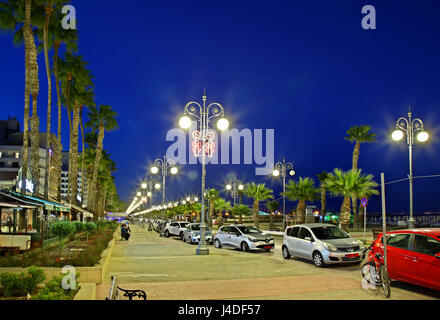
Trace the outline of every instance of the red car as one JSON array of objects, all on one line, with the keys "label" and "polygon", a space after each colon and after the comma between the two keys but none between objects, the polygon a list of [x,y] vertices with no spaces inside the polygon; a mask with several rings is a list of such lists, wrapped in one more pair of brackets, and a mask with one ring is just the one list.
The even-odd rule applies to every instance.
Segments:
[{"label": "red car", "polygon": [[[388,271],[390,279],[409,283],[440,291],[440,228],[421,228],[417,229],[411,229],[399,230],[387,232],[387,257]],[[370,255],[376,252],[383,254],[382,234],[380,234],[373,245]]]}]

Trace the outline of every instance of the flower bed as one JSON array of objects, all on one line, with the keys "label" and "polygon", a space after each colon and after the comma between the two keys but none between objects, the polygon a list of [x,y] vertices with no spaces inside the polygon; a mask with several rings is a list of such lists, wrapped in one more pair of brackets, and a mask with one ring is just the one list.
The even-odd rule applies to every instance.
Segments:
[{"label": "flower bed", "polygon": [[99,222],[96,227],[92,227],[92,224],[85,224],[82,226],[72,222],[71,226],[61,225],[56,226],[53,230],[63,236],[59,238],[59,241],[54,243],[50,246],[43,248],[37,248],[29,251],[23,254],[3,257],[0,257],[0,267],[27,267],[31,266],[46,267],[62,267],[66,265],[72,265],[76,267],[91,267],[98,263],[101,258],[101,254],[107,247],[109,242],[113,237],[117,224],[113,223]]}]

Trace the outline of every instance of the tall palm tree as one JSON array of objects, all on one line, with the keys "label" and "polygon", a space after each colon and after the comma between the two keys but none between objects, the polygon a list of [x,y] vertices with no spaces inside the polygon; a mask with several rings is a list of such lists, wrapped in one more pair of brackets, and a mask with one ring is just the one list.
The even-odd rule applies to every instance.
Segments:
[{"label": "tall palm tree", "polygon": [[220,228],[223,224],[223,213],[231,210],[232,208],[230,201],[227,201],[222,198],[218,197],[214,202],[214,207],[215,209],[218,213],[218,219],[217,217],[218,224],[218,228]]},{"label": "tall palm tree", "polygon": [[320,182],[321,198],[321,215],[322,219],[323,219],[326,213],[326,196],[327,190],[325,186],[325,180],[326,180],[328,176],[328,172],[326,171],[324,171],[317,175]]},{"label": "tall palm tree", "polygon": [[268,210],[270,214],[270,225],[269,230],[273,230],[274,229],[274,225],[273,216],[276,210],[278,210],[280,204],[279,201],[278,201],[272,200],[274,201],[267,201],[265,205]]},{"label": "tall palm tree", "polygon": [[233,215],[239,217],[238,223],[241,224],[242,222],[242,217],[245,216],[252,214],[252,210],[246,205],[244,205],[238,204],[240,205],[236,205],[232,210]]},{"label": "tall palm tree", "polygon": [[269,199],[273,199],[273,190],[269,189],[265,187],[265,183],[256,185],[253,181],[251,184],[247,185],[246,192],[246,194],[248,198],[252,198],[254,200],[253,207],[253,214],[254,224],[256,228],[259,228],[259,202],[261,201],[265,201]]},{"label": "tall palm tree", "polygon": [[92,107],[88,115],[89,120],[86,124],[87,127],[99,132],[98,133],[96,156],[93,171],[91,184],[90,182],[89,187],[89,192],[88,199],[89,203],[93,204],[93,193],[92,191],[96,183],[98,168],[99,163],[103,147],[103,142],[105,131],[109,131],[117,129],[118,125],[116,119],[117,113],[112,110],[111,106],[105,105],[101,105],[98,107]]},{"label": "tall palm tree", "polygon": [[208,224],[211,229],[212,227],[212,220],[214,216],[214,203],[217,198],[219,198],[219,194],[218,190],[211,188],[213,189],[209,189],[206,193],[206,198],[208,199],[209,203],[209,215],[207,218]]},{"label": "tall palm tree", "polygon": [[286,185],[286,189],[285,195],[289,200],[298,201],[296,212],[296,221],[299,225],[305,223],[306,207],[306,201],[314,201],[317,199],[318,189],[315,188],[315,183],[313,179],[307,177],[302,179],[300,176],[299,181],[288,180],[290,182]]},{"label": "tall palm tree", "polygon": [[341,226],[345,231],[349,231],[351,208],[351,198],[359,196],[370,192],[374,194],[378,191],[374,189],[379,185],[372,180],[374,176],[362,174],[362,170],[350,170],[345,172],[339,169],[334,169],[333,173],[330,173],[325,183],[327,189],[335,196],[342,196],[344,199],[340,211],[340,222]]},{"label": "tall palm tree", "polygon": [[[358,170],[358,165],[360,150],[360,143],[369,143],[376,142],[376,134],[371,132],[370,133],[371,127],[366,125],[362,125],[360,126],[353,126],[347,131],[347,135],[345,139],[356,144],[353,151],[352,162],[352,170]],[[359,218],[358,220],[357,201],[357,196],[352,198],[353,203],[354,223],[358,228],[358,224]]]},{"label": "tall palm tree", "polygon": [[0,1],[0,29],[14,34],[14,45],[21,45],[24,41],[25,51],[25,86],[24,109],[23,134],[22,164],[21,189],[21,194],[26,194],[26,181],[28,174],[28,165],[29,153],[28,149],[29,143],[29,127],[30,105],[31,83],[30,61],[32,46],[32,39],[33,37],[31,25],[31,14],[32,4],[31,0],[9,0],[9,1]]}]

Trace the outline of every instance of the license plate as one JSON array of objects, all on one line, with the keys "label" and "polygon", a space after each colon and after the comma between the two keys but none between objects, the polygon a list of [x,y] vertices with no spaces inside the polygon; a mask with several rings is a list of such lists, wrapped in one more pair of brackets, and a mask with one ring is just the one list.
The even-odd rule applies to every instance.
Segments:
[{"label": "license plate", "polygon": [[264,249],[270,249],[272,247],[270,246],[264,246]]},{"label": "license plate", "polygon": [[344,256],[346,257],[350,257],[348,258],[354,257],[358,257],[359,255],[359,253],[356,253],[352,254],[348,254]]}]

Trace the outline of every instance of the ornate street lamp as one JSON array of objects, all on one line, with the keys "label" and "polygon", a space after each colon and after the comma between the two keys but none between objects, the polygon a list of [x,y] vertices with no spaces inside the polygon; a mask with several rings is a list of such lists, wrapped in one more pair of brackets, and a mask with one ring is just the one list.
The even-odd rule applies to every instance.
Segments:
[{"label": "ornate street lamp", "polygon": [[[175,162],[171,159],[167,159],[165,154],[163,159],[157,159],[154,161],[154,165],[151,169],[151,174],[156,174],[160,173],[161,174],[163,179],[162,184],[162,220],[165,220],[165,209],[166,211],[165,202],[165,193],[166,177],[170,172],[173,176],[174,175],[178,173],[178,169],[176,166]],[[160,234],[161,238],[165,236],[163,230],[161,230]]]},{"label": "ornate street lamp", "polygon": [[[151,210],[153,203],[153,193],[155,186],[159,185],[159,189],[160,188],[160,184],[158,182],[157,178],[153,176],[149,176],[149,177],[144,179],[141,185],[141,189],[148,190],[146,194],[147,195],[147,199],[149,199],[149,206]],[[148,231],[152,231],[151,217],[151,213],[150,211],[149,218],[149,224]]]},{"label": "ornate street lamp", "polygon": [[285,191],[287,171],[288,172],[289,170],[289,175],[293,176],[295,175],[295,171],[293,169],[293,165],[290,161],[286,163],[284,156],[282,162],[278,162],[274,165],[273,176],[277,177],[281,174],[283,181],[283,230],[285,230],[287,226],[286,223],[286,216],[285,195],[286,189]]},{"label": "ornate street lamp", "polygon": [[408,118],[402,117],[397,120],[396,125],[396,130],[392,134],[392,139],[395,141],[399,141],[403,139],[406,133],[408,147],[409,151],[409,175],[410,197],[410,217],[408,223],[408,228],[414,228],[415,226],[413,214],[413,174],[412,153],[414,142],[415,136],[417,140],[422,143],[425,142],[429,139],[429,134],[424,130],[423,121],[417,118],[412,119],[412,114],[411,109],[409,109]]},{"label": "ornate street lamp", "polygon": [[226,189],[229,191],[231,191],[233,199],[233,206],[235,207],[237,195],[238,195],[238,190],[240,190],[240,191],[244,189],[244,186],[241,181],[237,179],[234,177],[230,182],[230,183],[226,185]]},{"label": "ornate street lamp", "polygon": [[201,236],[196,253],[198,255],[209,255],[209,250],[206,245],[206,241],[205,236],[206,232],[205,213],[205,187],[206,173],[205,162],[206,156],[211,157],[215,146],[214,141],[215,134],[209,127],[210,120],[217,117],[221,117],[217,122],[218,129],[222,131],[227,129],[229,126],[229,121],[224,116],[224,109],[222,105],[218,103],[212,103],[206,106],[207,97],[204,90],[204,93],[202,97],[203,103],[202,105],[193,101],[186,104],[183,115],[179,122],[180,127],[187,130],[191,125],[191,117],[198,120],[198,130],[193,132],[194,141],[192,147],[195,157],[202,156],[202,167],[201,208]]}]

